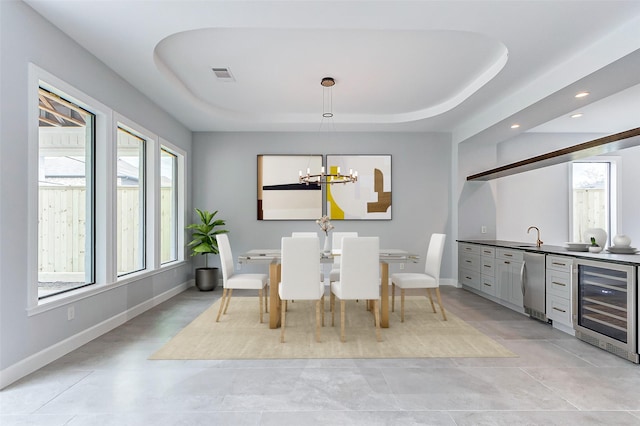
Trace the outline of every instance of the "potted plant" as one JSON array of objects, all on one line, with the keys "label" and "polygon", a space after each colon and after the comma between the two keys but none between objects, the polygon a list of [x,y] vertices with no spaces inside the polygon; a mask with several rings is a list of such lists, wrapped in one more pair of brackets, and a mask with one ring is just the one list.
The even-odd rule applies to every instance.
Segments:
[{"label": "potted plant", "polygon": [[591,237],[590,240],[591,240],[591,244],[588,249],[590,253],[598,253],[602,251],[602,247],[599,246],[596,241],[595,237]]},{"label": "potted plant", "polygon": [[219,253],[216,237],[217,234],[226,233],[229,231],[218,228],[225,225],[225,221],[221,219],[213,220],[218,211],[211,212],[204,210],[196,209],[195,210],[198,214],[201,222],[188,225],[187,228],[193,230],[192,237],[192,241],[187,244],[191,249],[191,256],[204,255],[205,259],[205,268],[196,268],[195,282],[198,289],[202,291],[211,291],[216,288],[218,281],[218,268],[214,267],[208,267],[208,254],[213,254],[215,255]]}]

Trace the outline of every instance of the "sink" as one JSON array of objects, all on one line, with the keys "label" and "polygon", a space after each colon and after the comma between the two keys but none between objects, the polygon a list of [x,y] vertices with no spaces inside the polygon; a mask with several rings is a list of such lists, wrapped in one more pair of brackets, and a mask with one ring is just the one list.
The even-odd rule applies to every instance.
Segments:
[{"label": "sink", "polygon": [[522,248],[537,248],[537,246],[535,245],[529,244],[525,244],[527,245],[518,245],[515,247]]}]

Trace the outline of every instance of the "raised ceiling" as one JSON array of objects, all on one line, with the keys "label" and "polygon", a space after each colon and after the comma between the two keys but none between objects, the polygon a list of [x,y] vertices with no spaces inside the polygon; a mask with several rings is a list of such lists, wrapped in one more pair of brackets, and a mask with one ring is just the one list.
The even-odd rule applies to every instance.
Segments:
[{"label": "raised ceiling", "polygon": [[[516,118],[526,123],[519,131],[525,131],[553,118],[527,109],[536,103],[561,115],[640,83],[640,69],[623,70],[616,85],[607,84],[607,67],[630,55],[640,56],[640,1],[621,1],[321,1],[132,1],[25,0],[28,4],[193,131],[317,131],[322,112],[321,77],[334,76],[333,101],[334,123],[338,131],[450,131],[455,141],[463,141],[503,125]],[[567,93],[576,81],[592,81],[592,98],[578,101]],[[230,81],[219,80],[211,68],[228,68],[234,78]]]}]

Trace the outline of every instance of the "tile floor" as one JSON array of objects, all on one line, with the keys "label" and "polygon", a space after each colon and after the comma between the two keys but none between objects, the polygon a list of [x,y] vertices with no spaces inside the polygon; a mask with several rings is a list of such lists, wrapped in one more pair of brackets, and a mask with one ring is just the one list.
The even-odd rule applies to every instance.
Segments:
[{"label": "tile floor", "polygon": [[519,358],[462,359],[337,360],[151,361],[146,359],[222,294],[220,289],[206,293],[190,289],[10,386],[0,393],[0,425],[152,425],[156,426],[175,425],[478,425],[640,425],[640,367],[461,289],[447,287],[443,289],[444,306],[517,354]]}]

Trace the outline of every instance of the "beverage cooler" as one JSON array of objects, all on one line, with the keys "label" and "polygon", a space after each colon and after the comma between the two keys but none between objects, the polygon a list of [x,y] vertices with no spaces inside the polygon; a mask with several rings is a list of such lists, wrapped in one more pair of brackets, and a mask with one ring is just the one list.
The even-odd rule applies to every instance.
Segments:
[{"label": "beverage cooler", "polygon": [[637,292],[637,276],[635,267],[630,265],[605,262],[601,262],[578,259],[574,264],[574,273],[573,321],[576,337],[582,340],[636,363],[639,363],[638,347],[637,308],[638,303]]}]

